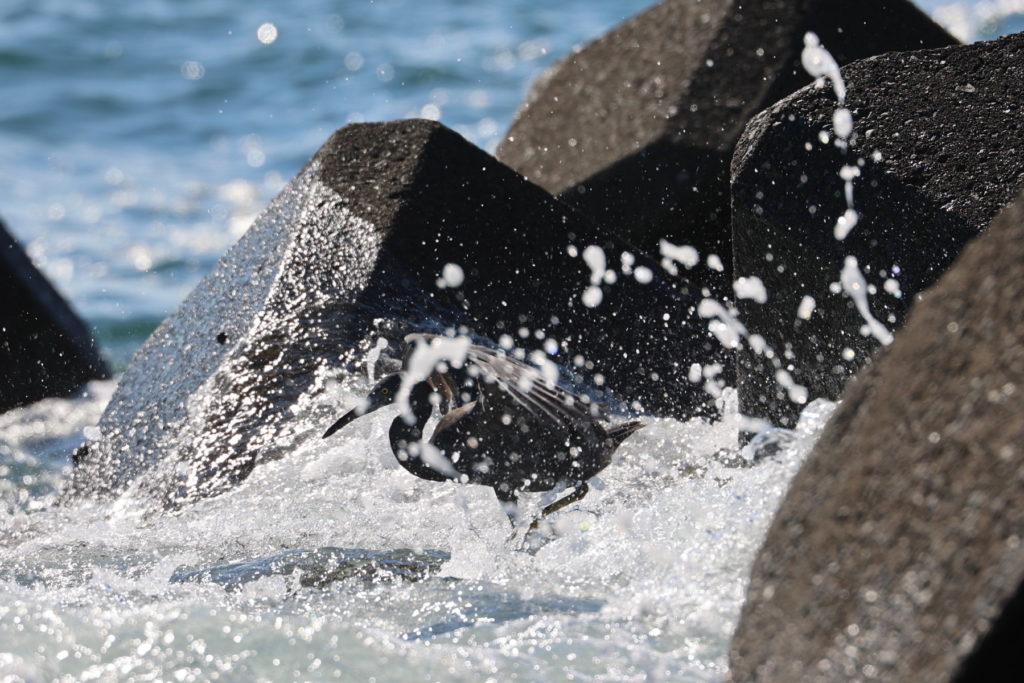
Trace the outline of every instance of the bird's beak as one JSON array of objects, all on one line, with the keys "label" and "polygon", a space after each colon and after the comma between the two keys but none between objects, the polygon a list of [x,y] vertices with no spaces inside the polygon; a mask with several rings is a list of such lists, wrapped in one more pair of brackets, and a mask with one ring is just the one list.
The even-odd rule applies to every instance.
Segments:
[{"label": "bird's beak", "polygon": [[328,438],[355,419],[394,402],[397,391],[394,385],[395,381],[394,376],[390,376],[378,383],[364,400],[358,405],[339,419],[324,433],[322,438]]},{"label": "bird's beak", "polygon": [[364,411],[360,409],[363,406],[359,406],[345,414],[327,429],[322,438],[327,438],[332,435],[357,418],[364,414]]}]

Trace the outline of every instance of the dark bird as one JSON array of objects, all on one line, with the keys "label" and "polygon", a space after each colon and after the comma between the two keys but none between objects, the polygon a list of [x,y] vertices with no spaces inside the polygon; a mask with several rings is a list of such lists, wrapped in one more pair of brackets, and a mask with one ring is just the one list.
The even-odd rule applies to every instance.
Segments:
[{"label": "dark bird", "polygon": [[[548,380],[541,371],[515,358],[483,346],[464,344],[465,358],[454,358],[424,371],[422,362],[414,362],[416,348],[454,342],[449,338],[418,334],[405,338],[410,348],[400,372],[385,377],[372,388],[364,403],[342,416],[323,435],[327,438],[357,418],[400,399],[405,378],[413,385],[406,388],[410,413],[394,419],[389,430],[390,445],[402,467],[418,477],[434,481],[453,481],[491,486],[514,523],[518,493],[549,491],[560,485],[573,485],[575,491],[545,508],[542,517],[584,497],[588,491],[587,481],[610,464],[613,452],[631,434],[645,425],[635,420],[607,427],[608,415],[588,397],[575,394]],[[441,416],[428,443],[423,442],[423,430],[437,405]]]}]

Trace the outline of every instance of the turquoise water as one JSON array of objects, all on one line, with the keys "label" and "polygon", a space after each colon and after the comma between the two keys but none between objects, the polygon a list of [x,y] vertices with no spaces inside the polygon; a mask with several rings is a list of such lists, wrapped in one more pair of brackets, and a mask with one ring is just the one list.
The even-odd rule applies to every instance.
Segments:
[{"label": "turquoise water", "polygon": [[[728,393],[725,422],[655,420],[627,442],[579,511],[560,518],[553,541],[531,555],[511,549],[506,520],[488,490],[418,481],[396,467],[384,437],[392,414],[368,418],[337,444],[308,443],[258,471],[238,490],[171,516],[147,518],[130,506],[47,510],[66,475],[68,452],[99,417],[114,384],[100,381],[79,399],[52,400],[0,415],[0,675],[31,680],[297,680],[331,678],[350,680],[713,680],[725,677],[728,642],[742,601],[747,568],[786,484],[808,451],[831,407],[814,404],[796,434],[787,436],[778,458],[750,471],[722,468],[714,454],[733,445],[739,420]],[[234,2],[215,0],[5,0],[0,12],[0,213],[37,263],[95,329],[104,351],[118,369],[333,130],[349,122],[419,116],[439,119],[485,149],[493,149],[532,79],[550,62],[648,4],[621,0],[485,3],[449,0]],[[931,2],[922,5],[964,38],[975,39],[1022,28],[1024,2]],[[322,399],[335,406],[355,404],[359,397],[340,388]]]}]

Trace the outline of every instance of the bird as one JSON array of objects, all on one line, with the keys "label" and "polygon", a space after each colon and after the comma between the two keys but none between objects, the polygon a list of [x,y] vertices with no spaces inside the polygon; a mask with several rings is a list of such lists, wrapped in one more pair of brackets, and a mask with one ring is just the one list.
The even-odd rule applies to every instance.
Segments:
[{"label": "bird", "polygon": [[[637,419],[606,427],[609,417],[602,407],[587,396],[567,390],[538,369],[497,349],[470,343],[469,339],[419,333],[405,337],[407,350],[402,369],[381,379],[370,391],[363,403],[341,416],[322,436],[328,438],[356,419],[397,401],[408,409],[393,421],[389,430],[390,445],[400,465],[411,474],[430,481],[452,481],[492,487],[514,528],[518,515],[518,497],[523,492],[548,492],[560,486],[573,486],[573,492],[545,507],[529,527],[532,531],[543,518],[584,497],[589,491],[587,481],[609,465],[614,451],[633,433],[645,425]],[[441,416],[428,442],[423,442],[423,431],[436,406]],[[437,361],[445,352],[445,344],[451,357]]]}]

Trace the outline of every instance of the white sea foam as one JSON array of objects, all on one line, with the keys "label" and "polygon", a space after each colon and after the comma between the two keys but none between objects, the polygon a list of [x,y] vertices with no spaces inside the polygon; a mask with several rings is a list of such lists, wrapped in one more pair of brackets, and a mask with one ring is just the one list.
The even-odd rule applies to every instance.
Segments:
[{"label": "white sea foam", "polygon": [[[17,656],[0,659],[0,673],[25,672],[30,678],[156,676],[202,677],[201,671],[222,670],[243,678],[364,677],[387,670],[390,680],[475,680],[491,671],[527,678],[651,677],[718,679],[725,677],[728,643],[743,600],[748,567],[781,496],[828,414],[804,422],[780,454],[754,468],[732,469],[721,464],[715,453],[735,448],[739,420],[734,393],[724,394],[725,420],[715,423],[645,417],[646,426],[625,442],[584,501],[554,520],[556,538],[531,555],[510,548],[508,523],[492,492],[482,487],[423,481],[396,467],[386,434],[395,411],[382,410],[362,418],[332,440],[309,439],[280,460],[259,467],[235,491],[168,515],[142,519],[131,515],[111,516],[104,506],[47,509],[28,516],[14,500],[0,514],[0,642]],[[199,568],[275,555],[287,549],[326,547],[433,550],[451,553],[438,578],[412,584],[341,581],[327,590],[301,587],[295,575],[263,578],[230,593],[218,585],[168,583],[178,567]],[[71,401],[61,416],[82,412],[77,422],[43,421],[27,412],[10,414],[0,428],[0,442],[20,450],[30,445],[29,432],[40,428],[52,439],[74,432],[95,418],[103,400],[84,407]],[[296,418],[319,430],[330,416],[358,401],[366,389],[335,386],[319,399],[322,406]],[[534,495],[525,502],[536,510],[543,498]]]}]

